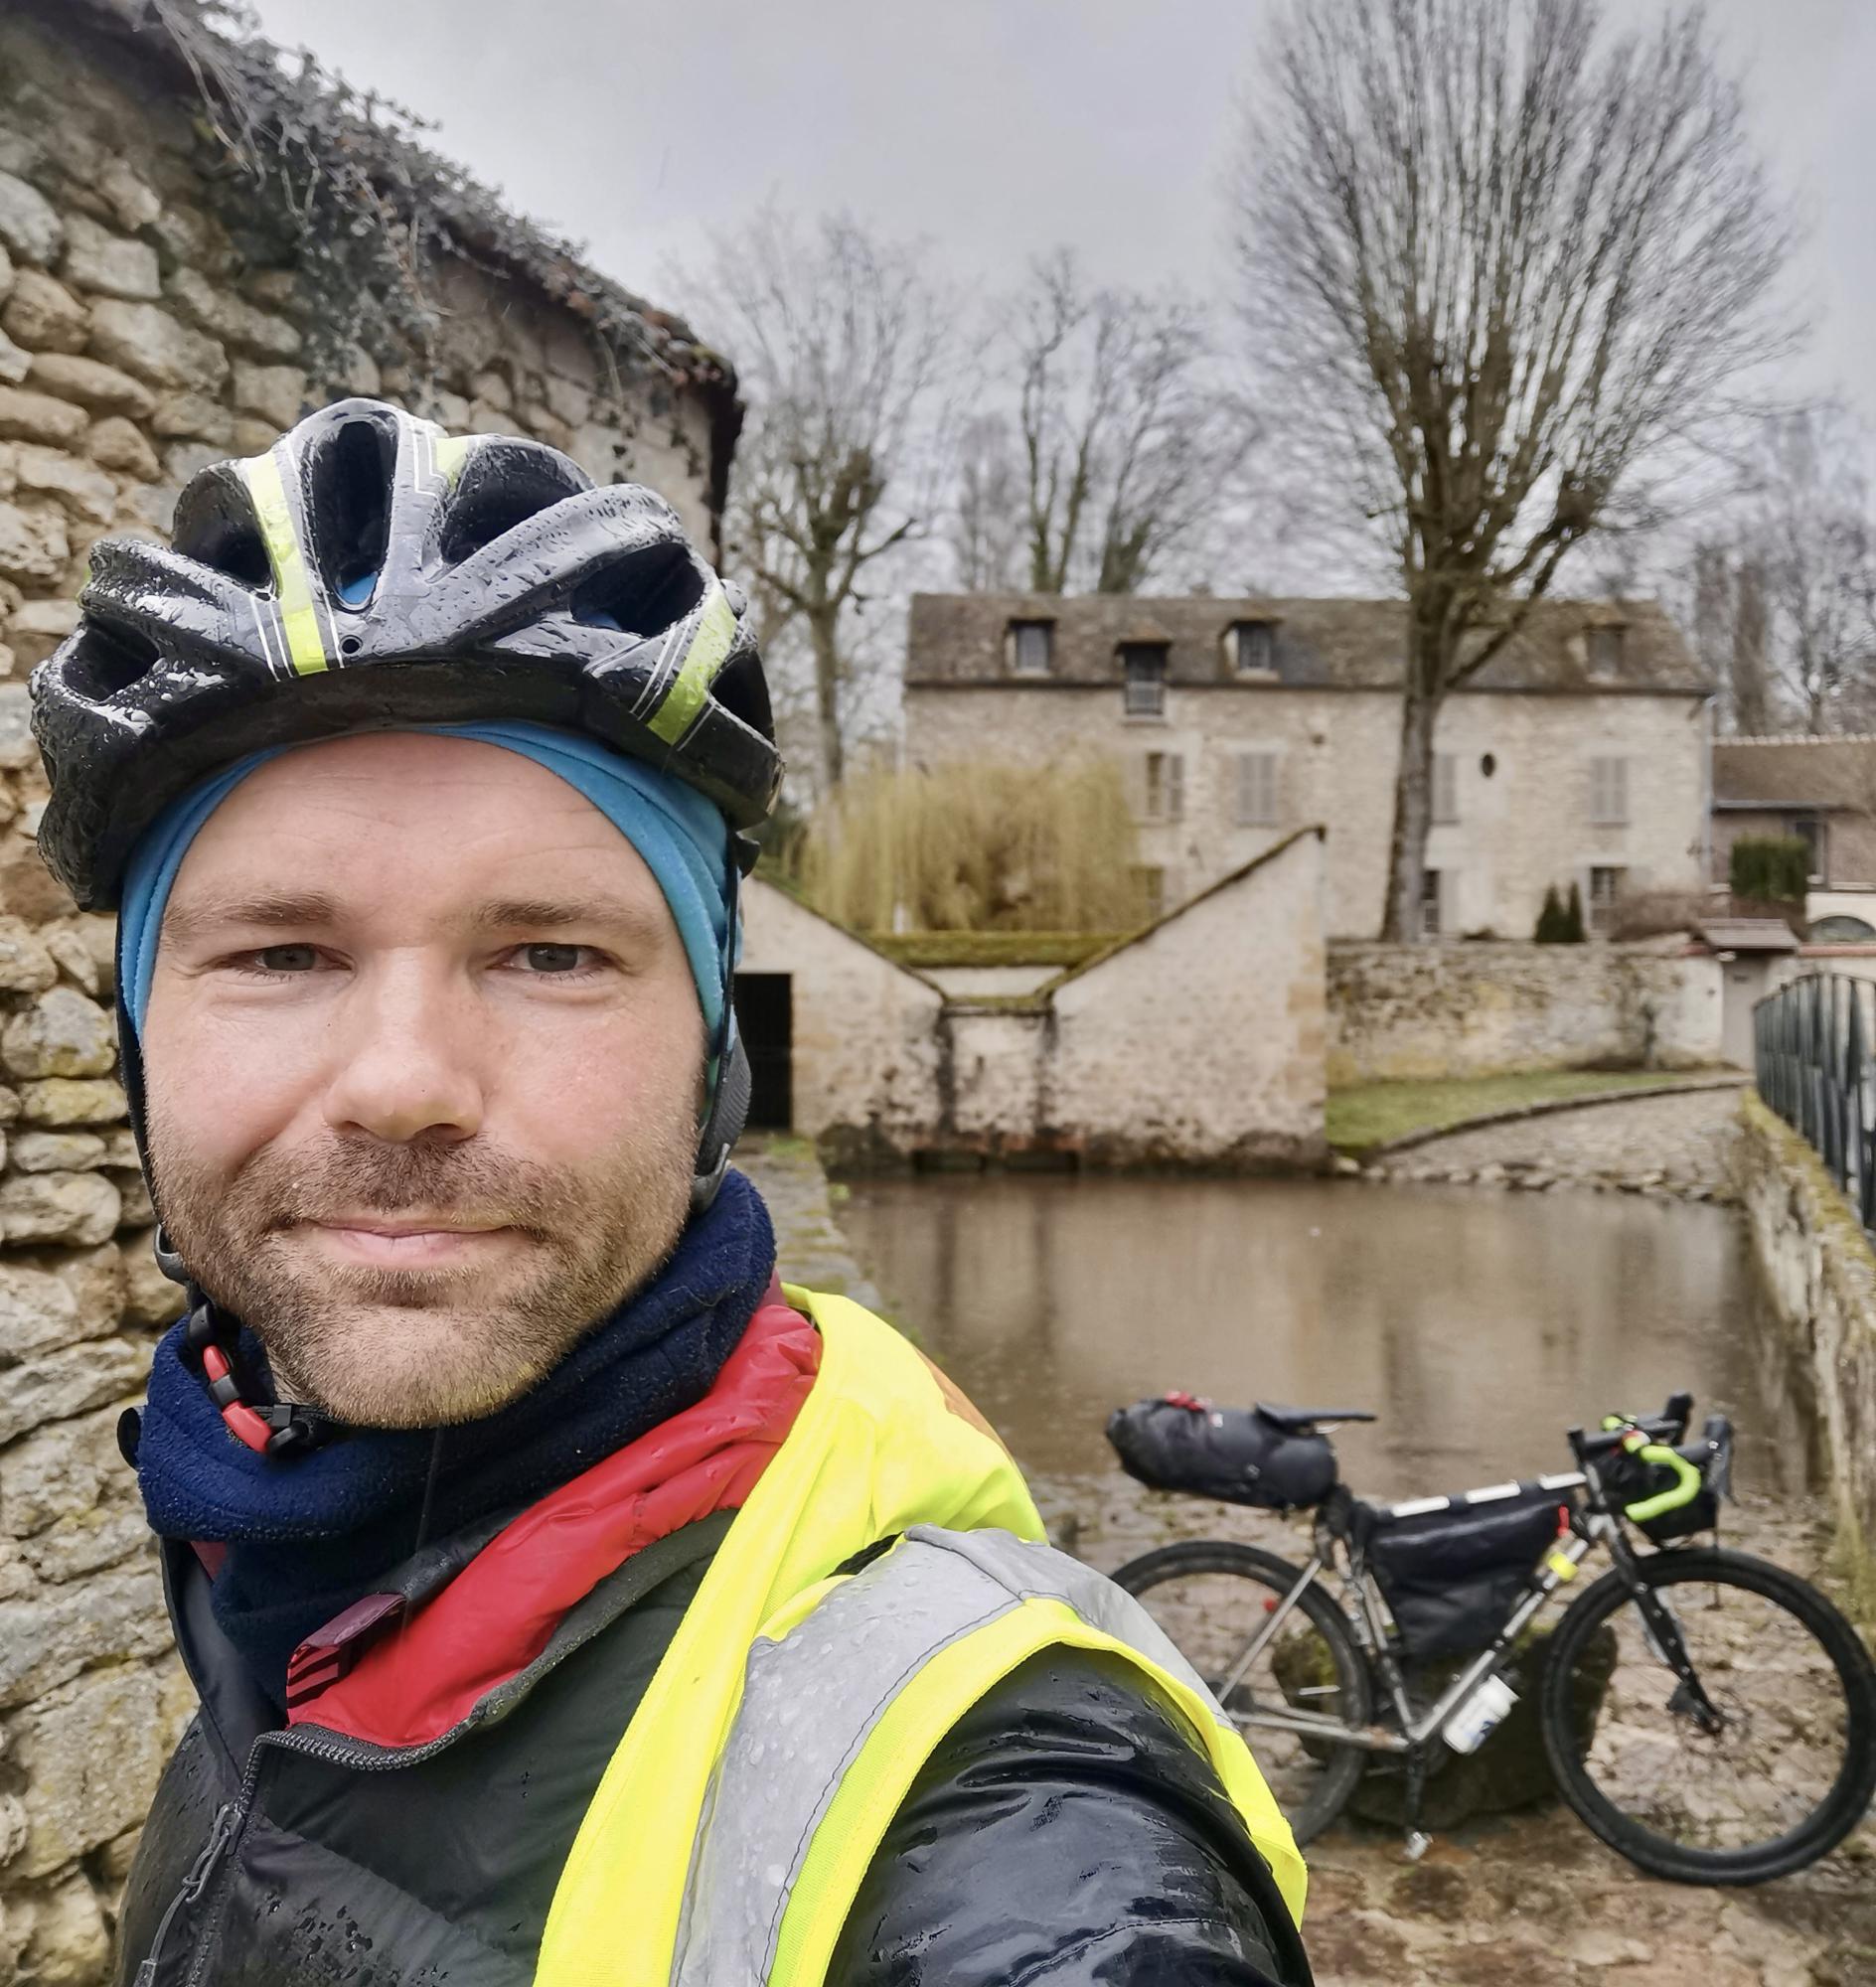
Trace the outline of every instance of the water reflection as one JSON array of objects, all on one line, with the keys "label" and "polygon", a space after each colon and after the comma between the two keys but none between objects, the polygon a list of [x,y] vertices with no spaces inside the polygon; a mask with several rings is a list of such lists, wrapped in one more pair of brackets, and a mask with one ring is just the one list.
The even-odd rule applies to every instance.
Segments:
[{"label": "water reflection", "polygon": [[1737,1221],[1723,1209],[1567,1192],[1538,1195],[1333,1183],[991,1175],[857,1181],[842,1217],[858,1256],[894,1306],[1038,1474],[1081,1475],[1112,1466],[1101,1429],[1110,1407],[1176,1386],[1222,1400],[1371,1406],[1382,1422],[1337,1437],[1347,1480],[1371,1495],[1404,1495],[1568,1465],[1562,1431],[1615,1408],[1654,1410],[1678,1386],[1734,1416],[1742,1428],[1741,1480],[1761,1489],[1792,1489],[1802,1466],[1796,1408],[1758,1371],[1766,1336],[1757,1329],[1753,1276]]}]

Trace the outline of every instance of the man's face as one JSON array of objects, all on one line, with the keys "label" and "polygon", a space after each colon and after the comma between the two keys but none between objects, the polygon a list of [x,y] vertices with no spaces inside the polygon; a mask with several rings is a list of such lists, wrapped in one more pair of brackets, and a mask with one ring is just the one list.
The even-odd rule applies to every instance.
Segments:
[{"label": "man's face", "polygon": [[363,1426],[424,1427],[482,1417],[526,1392],[670,1254],[687,1215],[704,1029],[685,950],[653,874],[618,831],[575,791],[536,763],[492,745],[429,734],[379,734],[335,740],[267,762],[223,802],[190,846],[167,905],[143,1035],[154,1194],[171,1239],[205,1290],[259,1334],[281,1392]]}]

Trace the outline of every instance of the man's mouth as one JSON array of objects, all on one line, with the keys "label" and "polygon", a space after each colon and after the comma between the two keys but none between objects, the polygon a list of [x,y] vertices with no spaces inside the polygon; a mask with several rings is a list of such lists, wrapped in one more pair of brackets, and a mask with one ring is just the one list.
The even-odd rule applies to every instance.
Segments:
[{"label": "man's mouth", "polygon": [[521,1230],[508,1224],[466,1221],[459,1217],[363,1213],[343,1213],[302,1220],[294,1225],[322,1252],[357,1267],[413,1269],[453,1267],[487,1257],[524,1239]]}]

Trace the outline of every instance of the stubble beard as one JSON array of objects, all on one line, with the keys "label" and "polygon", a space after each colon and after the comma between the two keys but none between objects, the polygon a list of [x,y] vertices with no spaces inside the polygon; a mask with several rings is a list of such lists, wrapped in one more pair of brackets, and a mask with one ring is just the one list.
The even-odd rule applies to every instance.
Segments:
[{"label": "stubble beard", "polygon": [[[155,1196],[170,1241],[206,1294],[251,1328],[266,1348],[278,1392],[355,1426],[405,1429],[447,1426],[488,1416],[531,1390],[669,1259],[687,1220],[697,1142],[695,1118],[682,1095],[601,1160],[582,1168],[540,1165],[472,1139],[451,1145],[335,1137],[313,1148],[257,1151],[228,1176],[194,1157],[179,1131],[153,1106],[149,1136]],[[374,1269],[324,1261],[300,1224],[369,1212],[392,1217],[410,1211],[515,1230],[512,1253],[496,1267]]]}]

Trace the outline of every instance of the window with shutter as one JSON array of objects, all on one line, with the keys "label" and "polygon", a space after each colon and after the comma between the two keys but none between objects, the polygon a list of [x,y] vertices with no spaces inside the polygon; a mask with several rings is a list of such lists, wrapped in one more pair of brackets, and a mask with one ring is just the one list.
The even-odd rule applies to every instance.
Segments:
[{"label": "window with shutter", "polygon": [[1159,717],[1165,715],[1167,651],[1162,644],[1130,644],[1123,647],[1121,657],[1124,673],[1124,713],[1129,716]]},{"label": "window with shutter", "polygon": [[1153,821],[1179,821],[1184,814],[1183,757],[1178,753],[1152,752],[1145,755],[1146,817]]},{"label": "window with shutter", "polygon": [[1623,826],[1629,822],[1628,759],[1620,757],[1597,757],[1592,762],[1591,795],[1591,819],[1594,826]]},{"label": "window with shutter", "polygon": [[1242,621],[1234,624],[1232,630],[1233,659],[1235,668],[1240,674],[1271,674],[1275,672],[1274,624],[1264,621]]},{"label": "window with shutter", "polygon": [[1240,753],[1237,767],[1236,823],[1245,827],[1272,827],[1278,823],[1278,755],[1267,750]]},{"label": "window with shutter", "polygon": [[1435,756],[1433,774],[1432,819],[1435,825],[1450,825],[1459,822],[1458,789],[1458,760],[1456,754],[1442,753]]},{"label": "window with shutter", "polygon": [[1014,665],[1016,674],[1029,676],[1047,676],[1051,670],[1053,625],[1048,622],[1012,622],[1011,629],[1014,647]]},{"label": "window with shutter", "polygon": [[1421,932],[1424,937],[1437,939],[1442,933],[1443,873],[1430,868],[1423,871],[1420,907]]}]

